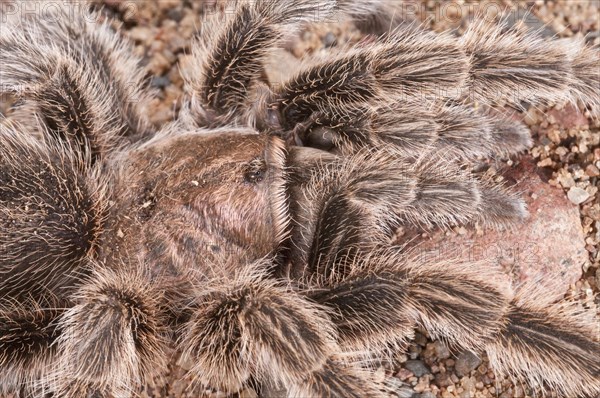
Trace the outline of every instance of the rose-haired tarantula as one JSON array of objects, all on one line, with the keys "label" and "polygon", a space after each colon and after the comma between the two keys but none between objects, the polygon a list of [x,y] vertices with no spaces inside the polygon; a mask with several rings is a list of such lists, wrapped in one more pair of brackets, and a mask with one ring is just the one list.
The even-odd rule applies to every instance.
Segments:
[{"label": "rose-haired tarantula", "polygon": [[519,153],[530,144],[525,127],[469,105],[579,100],[593,106],[599,105],[598,49],[580,43],[551,41],[501,24],[475,23],[461,38],[402,26],[381,36],[378,41],[344,48],[321,59],[312,59],[290,80],[275,88],[267,85],[262,68],[269,51],[305,23],[337,12],[381,14],[380,2],[340,2],[238,0],[227,5],[233,11],[213,14],[202,23],[192,49],[196,69],[185,77],[190,97],[177,120],[155,133],[147,122],[143,107],[149,96],[138,61],[120,38],[87,7],[74,3],[38,3],[37,14],[16,13],[0,31],[0,78],[3,90],[15,93],[20,100],[15,123],[4,122],[0,131],[0,393],[39,397],[129,397],[147,377],[163,369],[174,346],[189,366],[190,377],[203,385],[234,393],[252,380],[284,386],[292,397],[376,397],[386,390],[371,378],[365,360],[405,344],[417,325],[453,346],[486,353],[496,372],[567,398],[600,394],[600,347],[592,322],[565,303],[550,303],[537,292],[513,289],[484,264],[429,260],[390,245],[393,228],[408,224],[426,228],[478,222],[490,226],[509,226],[527,215],[522,201],[507,189],[470,172],[466,165],[477,157]]}]

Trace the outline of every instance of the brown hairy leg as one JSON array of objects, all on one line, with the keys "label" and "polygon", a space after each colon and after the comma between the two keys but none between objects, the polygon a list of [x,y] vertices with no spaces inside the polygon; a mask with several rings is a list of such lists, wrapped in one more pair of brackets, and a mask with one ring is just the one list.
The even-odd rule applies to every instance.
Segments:
[{"label": "brown hairy leg", "polygon": [[308,122],[295,127],[288,138],[314,148],[331,151],[349,156],[361,149],[370,147],[387,148],[396,152],[403,158],[411,158],[433,154],[443,154],[447,159],[470,160],[480,157],[507,156],[517,154],[532,146],[529,129],[522,123],[508,119],[500,115],[491,115],[464,104],[450,104],[423,103],[416,101],[401,101],[394,104],[376,106],[367,104],[350,105],[342,111],[323,109],[313,114]]},{"label": "brown hairy leg", "polygon": [[198,382],[230,392],[240,389],[251,375],[262,381],[272,381],[287,388],[291,396],[347,397],[382,396],[377,385],[370,381],[366,373],[344,362],[337,344],[334,328],[327,314],[318,306],[295,293],[288,287],[276,281],[266,279],[265,264],[256,263],[241,272],[232,280],[216,280],[212,283],[199,285],[191,319],[185,328],[179,345],[186,360],[194,364],[190,373]]},{"label": "brown hairy leg", "polygon": [[4,84],[0,89],[14,93],[24,102],[19,113],[22,123],[26,122],[30,134],[35,131],[40,135],[50,134],[67,142],[72,148],[91,157],[93,161],[104,158],[109,151],[139,139],[148,133],[149,125],[144,109],[150,96],[144,71],[140,66],[140,60],[130,52],[128,43],[115,33],[107,22],[101,22],[99,15],[91,12],[85,2],[55,2],[47,1],[36,1],[34,6],[43,9],[44,13],[34,14],[24,12],[31,7],[24,2],[18,2],[15,9],[26,13],[11,15],[6,26],[0,33],[0,80]]},{"label": "brown hairy leg", "polygon": [[500,185],[474,177],[470,172],[461,169],[452,162],[434,156],[409,162],[398,157],[395,152],[383,150],[363,150],[351,156],[337,157],[322,151],[304,148],[293,148],[290,154],[290,211],[296,216],[292,223],[289,261],[304,270],[307,266],[311,275],[332,271],[326,266],[343,251],[383,242],[391,235],[392,226],[409,223],[418,227],[450,226],[477,222],[494,227],[506,227],[522,220],[527,214],[524,204],[520,198]]},{"label": "brown hairy leg", "polygon": [[546,387],[565,396],[593,396],[600,388],[600,350],[595,323],[578,312],[574,306],[563,303],[552,303],[539,299],[542,295],[523,291],[514,293],[502,286],[502,277],[489,271],[489,264],[463,264],[450,261],[429,261],[416,254],[404,254],[397,250],[373,251],[362,258],[358,257],[345,269],[351,269],[344,276],[322,279],[308,296],[323,305],[330,307],[340,334],[340,344],[351,350],[366,346],[381,349],[394,342],[401,342],[410,336],[408,329],[413,325],[421,325],[435,338],[443,339],[453,346],[478,352],[486,350],[494,371],[528,383],[534,389]]},{"label": "brown hairy leg", "polygon": [[112,271],[97,266],[73,297],[74,304],[62,317],[60,321],[62,332],[58,341],[58,357],[56,366],[51,373],[51,390],[62,397],[74,398],[89,394],[96,394],[102,397],[117,396],[128,396],[146,381],[147,376],[158,374],[165,368],[168,357],[165,347],[167,316],[162,293],[165,287],[150,282],[140,269]]},{"label": "brown hairy leg", "polygon": [[281,44],[284,39],[297,31],[302,24],[319,20],[326,17],[332,12],[335,2],[330,0],[318,2],[305,0],[291,2],[269,1],[253,1],[242,0],[229,3],[226,11],[222,14],[216,13],[206,16],[197,35],[192,51],[196,68],[184,77],[191,99],[183,108],[180,122],[186,126],[216,127],[234,123],[245,113],[244,109],[254,102],[253,89],[260,79],[264,61],[268,55],[269,49]]}]

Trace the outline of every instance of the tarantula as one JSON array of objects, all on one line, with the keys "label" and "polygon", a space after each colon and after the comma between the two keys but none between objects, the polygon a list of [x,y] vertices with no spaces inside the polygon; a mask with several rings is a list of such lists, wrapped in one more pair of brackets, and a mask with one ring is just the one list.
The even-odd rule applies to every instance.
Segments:
[{"label": "tarantula", "polygon": [[139,63],[123,40],[88,7],[77,3],[39,3],[35,14],[16,11],[0,32],[0,79],[3,91],[15,94],[20,100],[14,122],[3,122],[0,134],[0,392],[39,397],[128,397],[149,376],[163,369],[173,346],[190,365],[189,374],[197,383],[233,393],[252,380],[286,387],[290,396],[376,397],[386,389],[373,380],[364,362],[410,340],[416,325],[455,346],[486,353],[495,371],[566,397],[591,396],[600,392],[600,349],[593,323],[567,303],[550,303],[537,289],[514,289],[485,264],[428,259],[390,244],[394,229],[404,224],[427,228],[476,223],[494,227],[510,226],[527,216],[523,201],[510,190],[472,172],[468,166],[475,158],[517,154],[531,144],[525,126],[485,111],[497,105],[581,100],[592,106],[599,105],[598,49],[581,43],[547,40],[502,23],[475,22],[461,38],[404,25],[384,34],[375,42],[361,43],[309,60],[291,80],[273,88],[265,81],[263,67],[267,54],[302,25],[335,12],[377,15],[380,1],[335,4],[334,0],[227,2],[231,12],[212,13],[202,24],[192,47],[196,69],[185,76],[189,97],[178,119],[156,132],[147,121],[144,105],[150,96]]}]

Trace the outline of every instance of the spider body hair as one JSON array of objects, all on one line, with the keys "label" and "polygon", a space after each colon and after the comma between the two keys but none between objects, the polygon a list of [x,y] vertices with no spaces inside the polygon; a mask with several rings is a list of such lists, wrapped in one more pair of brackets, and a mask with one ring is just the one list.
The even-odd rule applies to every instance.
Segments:
[{"label": "spider body hair", "polygon": [[301,142],[311,147],[352,155],[359,148],[384,146],[390,145],[407,158],[413,157],[417,154],[442,152],[450,159],[458,159],[467,160],[479,157],[506,156],[518,153],[531,147],[532,143],[529,131],[522,123],[508,120],[500,115],[490,115],[461,104],[433,104],[423,110],[423,104],[406,101],[382,106],[372,106],[364,104],[347,107],[343,112],[335,113],[323,108],[311,115],[309,122],[295,126],[291,139]]},{"label": "spider body hair", "polygon": [[[412,336],[415,324],[422,326],[434,336],[448,342],[454,347],[458,346],[476,351],[484,350],[486,341],[500,330],[503,314],[508,307],[508,290],[506,285],[491,276],[495,273],[482,267],[462,267],[460,263],[436,259],[435,261],[417,252],[404,252],[375,248],[370,254],[361,253],[351,258],[344,257],[337,260],[344,264],[345,272],[335,272],[326,277],[319,276],[315,278],[310,296],[319,303],[335,309],[342,342],[351,353],[364,346],[381,349],[390,342],[396,342],[397,346],[402,346]],[[374,296],[379,299],[365,301],[366,296]],[[477,329],[472,334],[462,327]],[[352,315],[345,312],[354,309],[358,312]],[[401,311],[392,310],[398,306],[404,307]],[[484,307],[487,313],[479,313]]]},{"label": "spider body hair", "polygon": [[[234,390],[239,389],[250,373],[263,378],[267,375],[273,382],[292,388],[292,396],[362,396],[366,393],[375,396],[377,389],[366,378],[358,377],[361,371],[346,367],[333,357],[336,353],[335,333],[326,311],[300,296],[290,295],[289,289],[267,281],[261,269],[269,268],[268,264],[254,264],[251,268],[238,271],[238,276],[228,281],[216,279],[206,284],[200,284],[201,289],[197,293],[198,309],[183,336],[182,346],[186,347],[185,356],[192,359],[195,364],[190,372],[207,384]],[[224,368],[233,379],[224,379],[221,373]],[[225,352],[221,349],[225,344],[231,348]]]},{"label": "spider body hair", "polygon": [[448,35],[441,35],[433,42],[429,33],[417,36],[413,30],[407,28],[397,32],[381,42],[367,47],[345,49],[338,54],[331,55],[325,60],[316,58],[275,92],[273,102],[279,109],[284,129],[289,129],[321,108],[343,111],[345,106],[368,101],[376,98],[384,103],[391,103],[403,98],[437,95],[440,87],[448,87],[461,86],[463,81],[467,76],[468,63],[456,41]]},{"label": "spider body hair", "polygon": [[338,6],[340,11],[347,15],[362,32],[379,36],[383,36],[402,24],[407,24],[412,23],[404,19],[406,8],[406,4],[400,2],[373,0],[368,0],[358,3],[351,1],[338,1]]},{"label": "spider body hair", "polygon": [[600,117],[600,95],[597,94],[600,90],[600,73],[595,66],[600,63],[599,46],[586,45],[581,40],[574,46],[569,46],[571,52],[573,73],[577,77],[572,88],[571,93],[574,99],[584,102],[590,102],[593,107],[593,112],[596,117]]},{"label": "spider body hair", "polygon": [[49,136],[44,142],[2,126],[0,130],[1,143],[0,150],[0,241],[0,261],[3,265],[0,271],[0,290],[11,297],[17,297],[35,292],[42,293],[77,279],[77,271],[86,258],[96,251],[107,206],[106,189],[98,169],[85,169],[85,158],[67,150],[68,144],[61,144]]},{"label": "spider body hair", "polygon": [[292,159],[300,165],[290,169],[290,177],[296,187],[290,191],[291,212],[296,215],[291,225],[292,263],[307,266],[317,274],[323,273],[310,267],[325,266],[345,247],[366,244],[363,229],[370,229],[373,241],[385,241],[384,236],[391,235],[390,226],[409,223],[419,226],[465,224],[479,222],[485,225],[500,226],[522,221],[528,215],[523,201],[517,196],[502,187],[470,175],[451,162],[439,156],[429,158],[403,162],[396,158],[393,151],[381,150],[364,151],[337,159],[325,158],[310,159],[311,150],[305,155],[303,147],[293,150]]},{"label": "spider body hair", "polygon": [[18,385],[24,395],[42,393],[46,390],[47,368],[57,360],[55,344],[61,332],[60,320],[68,307],[72,305],[70,298],[85,271],[86,260],[97,253],[102,226],[108,205],[108,191],[97,167],[89,167],[89,156],[70,150],[70,142],[59,142],[50,135],[41,141],[26,133],[0,125],[0,222],[2,226],[0,233],[0,335],[0,367],[5,375],[0,392]]},{"label": "spider body hair", "polygon": [[205,19],[201,27],[193,51],[194,60],[199,69],[193,69],[185,78],[191,92],[195,93],[183,109],[184,120],[199,126],[215,126],[227,124],[236,119],[235,111],[248,103],[247,95],[253,91],[257,78],[263,69],[263,64],[270,48],[280,43],[303,24],[325,18],[332,12],[335,1],[325,1],[318,3],[304,0],[293,2],[256,2],[242,0],[226,3],[227,11],[214,17]]},{"label": "spider body hair", "polygon": [[[319,126],[315,122],[324,118],[326,123],[345,117],[353,122],[347,128],[356,135],[355,117],[373,108],[373,103],[377,103],[376,112],[389,106],[398,108],[398,103],[415,103],[436,113],[441,128],[436,129],[438,134],[444,132],[443,126],[449,124],[453,131],[445,132],[448,137],[464,132],[474,145],[462,141],[460,150],[470,157],[477,153],[476,142],[480,138],[487,153],[497,148],[497,154],[506,154],[509,148],[521,150],[531,144],[523,128],[504,128],[499,136],[490,135],[484,127],[478,134],[468,127],[476,118],[491,130],[503,120],[495,117],[485,122],[486,114],[477,115],[474,111],[455,107],[448,112],[447,103],[476,102],[492,106],[507,103],[517,107],[524,101],[534,104],[579,100],[594,107],[600,99],[597,89],[599,76],[591,65],[598,55],[597,48],[577,42],[568,49],[564,43],[544,39],[535,32],[525,34],[507,26],[505,20],[495,24],[483,21],[471,25],[465,35],[457,39],[449,34],[435,34],[423,31],[413,26],[400,26],[386,35],[376,44],[341,49],[310,59],[302,69],[276,89],[253,118],[259,128],[282,133],[287,142],[295,142],[288,133]],[[344,124],[334,124],[334,134],[343,134]],[[516,148],[502,144],[502,138],[509,138],[510,142],[517,144]],[[431,113],[422,113],[424,122],[431,121]],[[485,29],[490,30],[490,35],[484,34]],[[461,110],[465,116],[456,116]],[[273,109],[279,110],[274,117]]]},{"label": "spider body hair", "polygon": [[[43,18],[34,18],[26,13],[13,15],[0,37],[0,79],[5,87],[25,102],[24,111],[20,113],[29,130],[35,130],[38,123],[37,119],[42,120],[42,127],[51,131],[54,135],[69,134],[66,138],[73,145],[92,152],[92,160],[124,144],[143,138],[150,125],[142,114],[150,96],[139,58],[130,53],[126,42],[113,32],[107,22],[101,22],[98,15],[88,10],[86,2],[64,2],[36,1],[36,6],[44,10]],[[17,10],[23,11],[28,8],[19,2]],[[69,122],[72,126],[64,126],[60,124]],[[70,112],[70,117],[63,117]]]},{"label": "spider body hair", "polygon": [[115,271],[94,267],[91,275],[72,298],[74,303],[61,318],[60,324],[62,329],[58,342],[60,355],[56,371],[49,375],[51,390],[56,392],[59,396],[72,398],[102,392],[102,396],[127,396],[133,393],[130,387],[144,383],[149,376],[158,374],[166,368],[166,337],[164,308],[161,303],[161,288],[152,284],[148,275],[132,272]]},{"label": "spider body hair", "polygon": [[54,345],[60,333],[58,320],[69,304],[66,300],[60,300],[55,297],[47,296],[48,297],[8,298],[4,297],[0,309],[0,367],[3,372],[3,381],[0,385],[0,395],[7,395],[17,388],[17,393],[26,396],[32,391],[44,390],[44,383],[39,381],[46,377],[47,367],[56,361],[57,357]]},{"label": "spider body hair", "polygon": [[[136,96],[148,95],[135,57],[128,55],[127,44],[84,7],[53,25],[39,15],[12,20],[0,33],[0,76],[36,113],[24,121],[35,127],[2,126],[0,134],[0,236],[0,290],[0,383],[4,391],[39,398],[49,393],[68,398],[89,396],[125,398],[167,364],[169,347],[181,352],[194,382],[234,392],[253,380],[286,388],[289,396],[384,396],[383,386],[372,378],[364,359],[406,344],[417,325],[454,346],[487,353],[495,370],[537,388],[548,387],[567,397],[599,393],[600,350],[593,323],[567,304],[536,301],[538,296],[514,290],[486,264],[424,258],[389,246],[392,230],[406,224],[427,229],[478,222],[493,227],[509,227],[527,216],[523,201],[507,188],[469,172],[474,157],[516,153],[530,144],[522,125],[505,126],[505,119],[471,109],[469,101],[476,100],[488,106],[516,102],[514,81],[498,72],[509,68],[524,86],[517,99],[538,102],[578,99],[593,106],[599,95],[588,87],[598,82],[587,59],[598,55],[588,46],[569,52],[562,44],[520,34],[500,24],[488,40],[477,23],[462,39],[401,26],[371,45],[346,48],[326,59],[314,59],[279,88],[269,87],[261,73],[266,53],[306,22],[331,14],[335,2],[303,2],[224,2],[233,11],[225,16],[215,14],[204,22],[192,53],[199,68],[185,78],[190,97],[177,121],[150,135],[142,103],[126,103],[127,82],[134,82]],[[66,5],[51,12],[65,17]],[[364,7],[377,8],[377,1],[368,1]]]},{"label": "spider body hair", "polygon": [[459,40],[461,46],[470,59],[469,77],[466,95],[477,101],[488,103],[495,100],[518,104],[523,100],[530,103],[572,101],[580,98],[587,103],[596,103],[600,96],[594,87],[598,87],[598,77],[591,78],[593,68],[585,69],[577,67],[587,55],[591,61],[598,58],[597,51],[581,42],[569,42],[569,49],[559,41],[546,40],[534,31],[521,31],[514,27],[508,27],[505,20],[495,24],[483,19],[471,24],[465,33]]},{"label": "spider body hair", "polygon": [[[582,315],[572,304],[550,302],[539,289],[527,286],[512,290],[484,267],[464,266],[454,261],[432,260],[417,252],[407,253],[386,250],[382,252],[372,251],[369,255],[355,257],[345,274],[337,273],[328,278],[317,279],[315,291],[309,295],[317,302],[335,309],[342,345],[346,344],[351,352],[359,347],[379,347],[394,342],[400,345],[411,336],[406,325],[415,324],[422,326],[434,337],[447,341],[451,347],[461,347],[477,352],[486,351],[493,369],[511,377],[516,381],[527,379],[532,386],[545,386],[565,397],[578,396],[593,396],[600,388],[600,361],[597,355],[600,350],[595,321]],[[480,313],[481,308],[486,308],[486,313]],[[368,295],[374,299],[365,300]],[[478,330],[473,335],[472,328]]]},{"label": "spider body hair", "polygon": [[[107,219],[105,228],[122,231],[117,236],[111,233],[101,236],[102,245],[106,250],[99,255],[108,261],[129,257],[129,252],[144,252],[150,263],[161,263],[179,270],[185,269],[185,264],[207,260],[219,262],[224,258],[235,257],[252,259],[265,256],[272,252],[286,233],[288,220],[283,187],[283,144],[279,138],[256,135],[251,129],[201,130],[175,136],[158,137],[137,148],[123,154],[127,159],[116,173],[115,195],[120,196],[118,207]],[[269,220],[265,223],[249,223],[242,221],[251,219]]]},{"label": "spider body hair", "polygon": [[[491,366],[502,374],[509,375],[515,382],[526,375],[532,385],[543,386],[551,391],[556,391],[565,396],[594,396],[600,387],[600,364],[597,353],[600,352],[600,344],[598,340],[597,321],[592,319],[588,320],[575,305],[566,303],[549,303],[543,298],[545,294],[534,289],[527,291],[520,289],[512,300],[509,309],[505,315],[505,323],[501,331],[486,347]],[[545,347],[543,356],[535,347]]]}]

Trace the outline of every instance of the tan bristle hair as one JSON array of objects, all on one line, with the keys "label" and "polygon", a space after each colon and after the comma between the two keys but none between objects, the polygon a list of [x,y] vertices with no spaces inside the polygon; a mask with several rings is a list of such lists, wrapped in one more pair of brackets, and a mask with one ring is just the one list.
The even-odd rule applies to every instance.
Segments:
[{"label": "tan bristle hair", "polygon": [[578,42],[569,41],[565,41],[564,44],[568,48],[571,59],[573,72],[575,79],[571,88],[571,93],[574,101],[580,101],[584,104],[588,104],[592,106],[593,115],[600,119],[600,72],[597,67],[600,63],[600,46],[586,44],[581,38]]},{"label": "tan bristle hair", "polygon": [[21,391],[25,396],[34,395],[34,391],[45,389],[44,378],[49,368],[56,359],[56,348],[54,344],[60,332],[58,321],[70,303],[60,299],[47,292],[45,296],[12,298],[7,296],[0,296],[0,397],[15,391]]},{"label": "tan bristle hair", "polygon": [[316,1],[304,0],[291,2],[281,1],[262,1],[256,2],[242,0],[229,3],[224,13],[211,13],[202,21],[192,53],[195,67],[183,75],[188,90],[192,95],[191,100],[183,109],[183,120],[203,126],[214,126],[223,125],[235,119],[235,110],[248,102],[249,93],[261,76],[264,61],[271,48],[279,44],[297,30],[302,24],[323,19],[331,14],[336,1]]},{"label": "tan bristle hair", "polygon": [[106,187],[97,167],[90,168],[84,155],[77,155],[71,151],[68,143],[61,143],[50,138],[40,141],[28,133],[0,125],[0,242],[0,261],[3,265],[0,281],[0,296],[14,297],[25,291],[47,291],[54,292],[72,287],[83,261],[96,250],[108,203]]},{"label": "tan bristle hair", "polygon": [[541,283],[528,283],[518,289],[503,319],[503,326],[499,333],[487,344],[486,349],[492,368],[498,373],[510,376],[515,382],[526,381],[532,388],[551,391],[565,397],[595,397],[600,390],[600,338],[598,324],[593,314],[587,314],[574,303],[563,302],[555,303],[549,301],[547,288]]},{"label": "tan bristle hair", "polygon": [[[137,268],[126,270],[106,270],[95,265],[93,270],[74,297],[75,303],[64,315],[60,324],[62,332],[58,341],[59,354],[58,365],[50,375],[53,390],[61,396],[75,397],[77,392],[83,389],[90,392],[99,391],[108,391],[117,396],[128,396],[132,394],[131,388],[145,382],[148,376],[158,374],[165,369],[167,357],[165,346],[166,333],[160,286],[151,285],[140,264]],[[123,266],[135,267],[135,264],[123,264]]]},{"label": "tan bristle hair", "polygon": [[469,74],[470,78],[464,94],[474,100],[484,102],[507,102],[517,104],[521,101],[536,103],[540,101],[547,102],[557,102],[569,100],[571,88],[574,82],[571,63],[565,48],[556,41],[543,39],[537,32],[523,32],[508,26],[505,20],[495,23],[480,17],[476,22],[472,23],[459,41],[470,60]]},{"label": "tan bristle hair", "polygon": [[414,326],[418,324],[427,329],[432,336],[448,341],[451,345],[465,347],[475,350],[483,349],[488,338],[500,330],[502,317],[508,306],[509,296],[496,274],[489,268],[488,264],[476,263],[465,264],[449,259],[431,258],[416,250],[409,251],[377,249],[370,252],[359,253],[345,264],[346,273],[333,275],[327,278],[317,278],[316,290],[308,294],[317,302],[331,308],[340,332],[341,344],[351,350],[359,350],[366,347],[379,351],[391,343],[404,344],[412,335]]},{"label": "tan bristle hair", "polygon": [[323,108],[343,112],[345,107],[358,102],[377,101],[381,104],[390,104],[408,98],[419,98],[430,95],[436,97],[445,95],[444,88],[456,92],[464,85],[468,70],[468,61],[457,42],[449,34],[435,35],[429,31],[418,35],[414,29],[407,28],[395,32],[381,42],[362,47],[344,48],[323,56],[308,59],[304,68],[275,91],[275,99],[283,116],[286,127],[290,128],[296,123],[300,122],[312,113]]},{"label": "tan bristle hair", "polygon": [[251,373],[263,381],[270,381],[288,387],[291,395],[297,397],[327,392],[349,396],[376,391],[367,378],[351,365],[335,359],[338,349],[335,342],[335,331],[324,309],[295,293],[283,284],[267,279],[265,272],[269,266],[268,262],[261,261],[249,265],[238,271],[232,280],[217,279],[206,282],[199,281],[196,301],[192,304],[194,311],[192,319],[183,332],[179,345],[183,353],[183,360],[193,364],[189,374],[197,382],[231,391],[243,385]]},{"label": "tan bristle hair", "polygon": [[[47,129],[75,144],[88,147],[94,157],[102,157],[108,151],[144,135],[148,129],[148,122],[143,109],[149,97],[143,69],[139,67],[140,61],[130,50],[127,42],[114,32],[107,22],[101,22],[99,15],[90,11],[84,2],[65,2],[37,1],[33,2],[18,1],[15,9],[26,14],[13,15],[0,33],[0,79],[3,83],[2,90],[12,91],[33,106],[39,119]],[[45,11],[39,14],[26,13],[32,7],[39,7]]]}]

